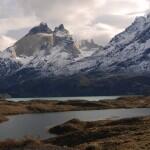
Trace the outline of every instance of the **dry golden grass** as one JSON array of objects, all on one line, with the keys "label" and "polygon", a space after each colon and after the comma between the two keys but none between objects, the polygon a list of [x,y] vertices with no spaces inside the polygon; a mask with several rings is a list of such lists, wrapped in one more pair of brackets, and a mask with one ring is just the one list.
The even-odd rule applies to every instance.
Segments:
[{"label": "dry golden grass", "polygon": [[45,143],[42,141],[38,139],[29,138],[25,138],[25,139],[19,141],[15,140],[9,139],[5,141],[1,141],[0,144],[0,150],[76,150],[72,148],[62,147],[57,146],[49,144],[50,143]]},{"label": "dry golden grass", "polygon": [[66,101],[54,101],[38,100],[22,102],[14,102],[3,100],[0,101],[0,115],[12,115],[16,114],[35,113],[54,112],[66,111],[81,110],[97,110],[101,109],[120,108],[150,108],[150,97],[124,97],[122,98],[118,98],[118,99],[114,101],[110,100],[100,101],[86,101],[82,100]]},{"label": "dry golden grass", "polygon": [[[53,144],[62,146],[65,145],[76,148],[82,150],[149,150],[150,148],[150,117],[140,117],[142,118],[137,118],[125,119],[113,121],[108,120],[102,121],[89,122],[75,121],[69,121],[61,125],[55,127],[50,130],[54,133],[56,133],[60,132],[61,136],[55,137],[57,138],[50,139],[47,141]],[[64,130],[65,129],[70,126],[73,127],[70,131],[68,130]],[[62,130],[67,131],[62,133]]]}]

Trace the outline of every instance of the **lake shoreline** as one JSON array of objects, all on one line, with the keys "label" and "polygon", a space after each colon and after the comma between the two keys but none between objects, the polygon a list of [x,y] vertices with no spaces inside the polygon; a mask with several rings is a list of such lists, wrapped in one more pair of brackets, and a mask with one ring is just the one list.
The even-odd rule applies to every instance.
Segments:
[{"label": "lake shoreline", "polygon": [[73,119],[62,124],[49,129],[49,132],[57,134],[58,136],[54,138],[46,140],[46,142],[59,146],[66,146],[81,150],[93,149],[96,150],[113,150],[140,149],[149,150],[150,148],[150,116],[146,117],[139,117],[115,120],[110,120],[90,121],[91,122],[85,121],[81,121],[77,119]]},{"label": "lake shoreline", "polygon": [[50,139],[42,140],[38,138],[27,137],[22,140],[15,140],[11,139],[3,141],[0,141],[0,149],[5,150],[11,149],[12,150],[23,150],[21,149],[28,150],[83,150],[127,150],[127,149],[131,150],[135,149],[142,150],[149,150],[150,148],[150,141],[149,143],[150,135],[150,116],[146,116],[148,117],[137,117],[128,119],[128,118],[124,119],[114,120],[86,121],[82,121],[77,119],[72,119],[62,124],[49,129],[49,132],[57,134],[58,136]]},{"label": "lake shoreline", "polygon": [[24,114],[40,113],[57,112],[77,111],[95,110],[112,109],[131,108],[150,108],[150,96],[130,96],[126,97],[120,97],[115,100],[101,100],[97,101],[79,100],[73,100],[69,101],[69,100],[64,101],[54,100],[39,100],[20,101],[14,102],[16,101],[10,101],[2,99],[0,101],[0,123],[1,123],[8,120],[7,116],[13,115]]},{"label": "lake shoreline", "polygon": [[[137,148],[142,150],[143,149],[148,150],[150,147],[149,138],[150,140],[150,116],[145,117],[138,117],[134,118],[117,120],[113,121],[109,120],[93,121],[88,122],[74,119],[50,129],[48,131],[59,135],[55,138],[47,139],[48,140],[35,139],[31,137],[26,138],[23,140],[10,140],[0,141],[0,149],[7,150],[9,149],[14,150],[35,150],[33,149],[42,150],[110,150],[112,147],[112,150],[127,150],[122,148],[127,148],[132,150]],[[133,97],[122,97],[115,100],[93,101],[80,100],[66,101],[58,101],[38,100],[15,102],[4,100],[0,100],[0,121],[2,122],[8,120],[7,116],[13,115],[38,113],[57,112],[77,111],[84,110],[98,110],[109,109],[132,108],[150,108],[150,96],[135,96]]]}]

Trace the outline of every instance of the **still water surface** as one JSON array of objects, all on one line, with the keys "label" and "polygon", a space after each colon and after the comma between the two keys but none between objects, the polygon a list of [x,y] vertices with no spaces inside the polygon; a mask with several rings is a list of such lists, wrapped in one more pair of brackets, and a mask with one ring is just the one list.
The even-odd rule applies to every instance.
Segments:
[{"label": "still water surface", "polygon": [[36,100],[58,100],[62,101],[71,100],[86,100],[91,101],[106,100],[111,100],[109,99],[114,100],[122,96],[83,96],[81,97],[44,97],[30,98],[7,98],[7,100],[14,101],[21,101]]},{"label": "still water surface", "polygon": [[92,121],[106,119],[111,119],[126,118],[140,116],[146,116],[150,115],[150,109],[148,108],[136,108],[132,109],[109,109],[107,110],[79,111],[62,112],[35,114],[29,114],[10,116],[9,118],[10,120],[6,122],[0,124],[0,140],[3,140],[9,138],[15,138],[17,139],[22,138],[25,136],[40,137],[44,139],[45,138],[53,137],[55,135],[50,134],[47,132],[48,128],[57,125],[74,118],[77,118],[84,121]]}]

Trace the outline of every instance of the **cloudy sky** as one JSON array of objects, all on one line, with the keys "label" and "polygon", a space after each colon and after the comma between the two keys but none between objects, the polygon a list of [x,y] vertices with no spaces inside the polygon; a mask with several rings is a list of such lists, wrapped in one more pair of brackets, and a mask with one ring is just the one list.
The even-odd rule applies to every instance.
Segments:
[{"label": "cloudy sky", "polygon": [[63,23],[68,30],[73,34],[75,38],[82,39],[88,39],[93,38],[96,42],[104,45],[116,34],[122,31],[126,27],[131,24],[136,16],[140,16],[145,14],[145,13],[149,12],[150,8],[150,0],[0,0],[0,50],[10,45],[17,40],[27,33],[29,29],[36,25],[37,25],[41,22],[47,22],[52,29],[62,23]]}]

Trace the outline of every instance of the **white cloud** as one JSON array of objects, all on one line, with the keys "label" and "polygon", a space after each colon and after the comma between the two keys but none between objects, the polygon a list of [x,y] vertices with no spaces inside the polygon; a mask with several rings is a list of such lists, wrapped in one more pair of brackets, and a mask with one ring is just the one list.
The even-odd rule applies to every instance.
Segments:
[{"label": "white cloud", "polygon": [[[99,42],[103,44],[107,42],[113,36],[119,32],[132,23],[136,15],[143,15],[146,11],[150,9],[150,0],[91,0],[34,0],[1,0],[1,4],[0,9],[0,25],[0,34],[4,34],[10,30],[17,32],[17,29],[32,27],[33,26],[41,21],[47,22],[52,28],[57,25],[63,23],[73,34],[79,38],[94,38]],[[12,2],[14,7],[12,9]]]},{"label": "white cloud", "polygon": [[16,40],[6,36],[0,36],[0,51],[2,51],[9,47],[10,46],[12,46],[16,41]]},{"label": "white cloud", "polygon": [[35,16],[28,17],[28,16],[26,17],[18,17],[8,18],[4,18],[0,19],[0,34],[4,34],[8,32],[8,31],[13,29],[14,30],[18,30],[16,29],[31,27],[39,23],[39,22]]}]

